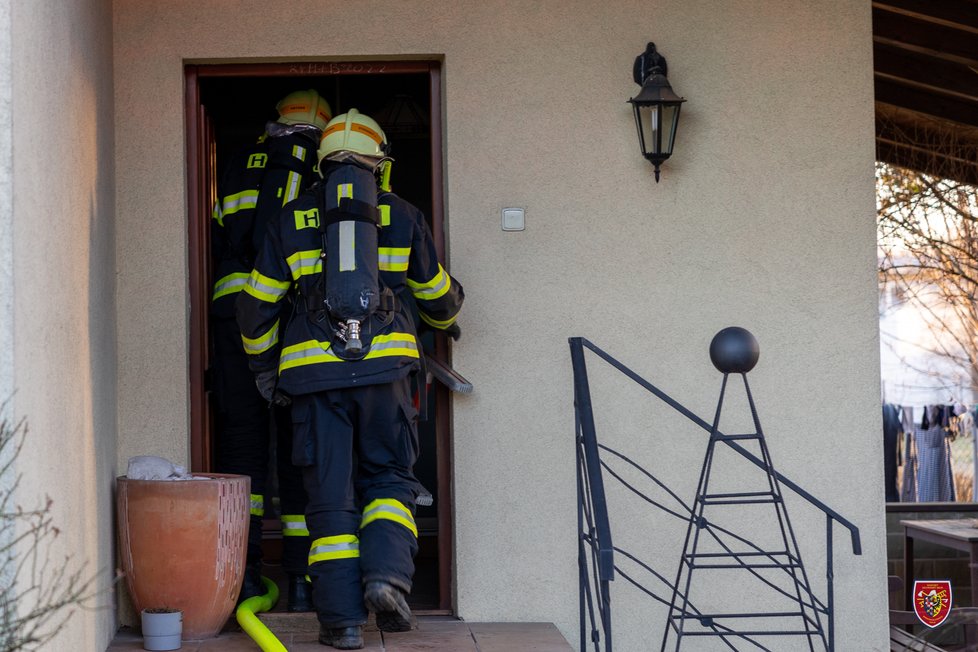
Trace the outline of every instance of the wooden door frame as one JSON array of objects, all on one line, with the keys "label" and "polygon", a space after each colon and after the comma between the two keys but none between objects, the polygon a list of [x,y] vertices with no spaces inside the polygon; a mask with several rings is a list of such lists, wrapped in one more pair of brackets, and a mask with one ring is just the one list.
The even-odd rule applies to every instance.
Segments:
[{"label": "wooden door frame", "polygon": [[[211,172],[215,166],[213,142],[201,102],[200,79],[219,77],[316,77],[342,75],[425,73],[429,74],[432,178],[432,235],[440,258],[445,261],[442,91],[441,62],[433,60],[379,61],[333,61],[326,60],[289,63],[207,64],[184,64],[187,174],[189,292],[190,308],[189,333],[190,452],[191,470],[198,472],[212,471],[211,418],[205,387],[206,362],[208,358],[208,320],[211,281],[208,262],[211,209],[216,198]],[[439,587],[439,611],[453,614],[453,505],[451,411],[450,393],[436,382],[432,387],[444,409],[438,411],[435,424],[437,455]],[[443,360],[450,360],[450,343],[445,336],[437,336],[435,353]]]}]

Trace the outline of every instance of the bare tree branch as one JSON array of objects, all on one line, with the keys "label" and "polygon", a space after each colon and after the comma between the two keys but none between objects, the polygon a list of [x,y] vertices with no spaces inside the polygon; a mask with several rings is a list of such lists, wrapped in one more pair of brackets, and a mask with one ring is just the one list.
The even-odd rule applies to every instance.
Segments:
[{"label": "bare tree branch", "polygon": [[902,297],[902,305],[911,305],[925,322],[931,335],[930,342],[924,348],[961,368],[972,390],[978,389],[978,197],[975,187],[880,163],[877,167],[877,220],[879,240],[879,263],[881,286],[890,288]]},{"label": "bare tree branch", "polygon": [[[28,509],[12,504],[14,492],[20,485],[21,475],[16,472],[15,462],[24,445],[28,430],[25,419],[13,423],[0,415],[0,652],[23,652],[40,649],[54,638],[77,611],[96,609],[98,574],[91,573],[85,563],[77,563],[70,557],[55,557],[53,545],[60,533],[51,516],[52,499],[47,496],[39,507]],[[0,403],[0,413],[5,405]]]}]

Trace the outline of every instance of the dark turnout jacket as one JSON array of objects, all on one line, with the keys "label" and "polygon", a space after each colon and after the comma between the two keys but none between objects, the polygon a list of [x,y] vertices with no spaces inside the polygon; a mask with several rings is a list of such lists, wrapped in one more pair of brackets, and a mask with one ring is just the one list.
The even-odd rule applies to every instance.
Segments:
[{"label": "dark turnout jacket", "polygon": [[234,317],[236,297],[245,287],[266,231],[268,221],[315,181],[316,145],[314,133],[275,123],[269,123],[265,135],[256,143],[235,153],[231,158],[219,184],[219,197],[213,213],[211,241],[216,268],[212,300],[212,313],[219,317]]},{"label": "dark turnout jacket", "polygon": [[[381,224],[377,246],[381,285],[390,289],[395,297],[392,317],[381,310],[371,317],[370,339],[363,342],[368,351],[361,360],[350,361],[335,353],[329,317],[314,303],[322,294],[322,242],[319,227],[319,197],[314,186],[288,205],[269,223],[266,238],[246,284],[237,301],[237,317],[252,370],[258,372],[278,368],[280,389],[292,395],[311,393],[331,389],[391,382],[403,377],[416,367],[420,354],[412,308],[404,298],[415,300],[418,319],[435,329],[446,329],[454,324],[465,296],[461,285],[446,272],[439,261],[429,229],[420,210],[391,192],[377,195]],[[294,296],[294,310],[285,310],[288,295]]]}]

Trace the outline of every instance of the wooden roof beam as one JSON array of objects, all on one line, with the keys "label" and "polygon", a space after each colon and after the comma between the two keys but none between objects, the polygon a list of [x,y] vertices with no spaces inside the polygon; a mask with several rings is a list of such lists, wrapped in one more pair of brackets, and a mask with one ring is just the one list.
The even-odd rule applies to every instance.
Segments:
[{"label": "wooden roof beam", "polygon": [[940,95],[918,88],[912,87],[884,77],[876,76],[874,80],[875,96],[876,101],[969,126],[978,126],[978,102],[945,95]]},{"label": "wooden roof beam", "polygon": [[932,151],[917,148],[901,143],[897,143],[883,139],[877,137],[876,146],[876,160],[942,178],[951,179],[963,183],[978,186],[978,166],[970,165],[964,165],[957,160],[944,157],[937,154]]},{"label": "wooden roof beam", "polygon": [[932,23],[873,7],[873,30],[875,42],[962,64],[967,66],[978,67],[978,39],[972,31],[959,29]]},{"label": "wooden roof beam", "polygon": [[963,132],[959,129],[947,127],[945,123],[940,123],[924,116],[920,116],[903,111],[895,111],[884,105],[877,105],[876,137],[880,139],[938,153],[945,158],[956,160],[963,164],[978,166],[978,129]]},{"label": "wooden roof beam", "polygon": [[877,74],[887,78],[904,80],[907,84],[962,98],[978,101],[978,70],[958,63],[910,52],[905,49],[882,43],[874,43],[874,69]]},{"label": "wooden roof beam", "polygon": [[965,0],[877,0],[872,2],[873,8],[882,10],[953,28],[970,30],[978,34],[978,3]]},{"label": "wooden roof beam", "polygon": [[963,182],[978,185],[978,128],[966,128],[936,120],[928,116],[914,113],[876,102],[876,129],[877,159],[930,174]]}]

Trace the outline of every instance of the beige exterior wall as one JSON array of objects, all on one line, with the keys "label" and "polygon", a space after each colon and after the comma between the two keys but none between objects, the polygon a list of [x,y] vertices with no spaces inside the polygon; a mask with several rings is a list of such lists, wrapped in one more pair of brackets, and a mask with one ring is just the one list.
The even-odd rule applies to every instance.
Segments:
[{"label": "beige exterior wall", "polygon": [[12,184],[12,101],[13,90],[11,82],[12,69],[11,30],[11,8],[9,0],[1,0],[0,5],[0,343],[0,397],[12,396],[14,388],[13,341],[14,319],[14,282]]},{"label": "beige exterior wall", "polygon": [[[237,0],[145,2],[116,0],[114,7],[118,233],[119,465],[136,453],[161,454],[185,463],[188,453],[187,234],[182,67],[183,63],[304,59],[435,57],[443,60],[447,214],[451,270],[465,285],[468,298],[453,359],[477,390],[455,401],[455,505],[458,614],[468,620],[553,620],[571,641],[577,638],[574,439],[568,336],[587,336],[698,412],[711,417],[720,382],[706,355],[712,334],[731,323],[750,328],[762,344],[761,362],[750,378],[777,468],[850,518],[863,530],[864,555],[853,557],[841,532],[836,541],[838,639],[847,650],[883,649],[886,633],[873,176],[873,115],[870,7],[865,1],[701,2],[356,2],[293,0],[276,4]],[[672,479],[690,499],[706,438],[610,383],[608,374],[595,374],[595,398],[603,402],[603,433],[619,426],[621,447]],[[657,186],[639,153],[627,99],[636,93],[630,66],[649,39],[667,56],[674,89],[687,98],[674,156]],[[633,512],[619,524],[636,530],[618,537],[648,551],[665,574],[673,574],[685,528],[661,515]],[[627,607],[628,585],[614,585],[620,649],[637,649],[645,631],[660,631],[664,610],[650,603],[643,613]],[[822,581],[824,521],[794,500],[790,504],[812,577]],[[506,206],[526,207],[526,231],[502,233],[499,210]],[[743,424],[743,401],[731,401],[738,411],[731,430]]]},{"label": "beige exterior wall", "polygon": [[[62,531],[49,555],[55,564],[66,555],[75,568],[85,563],[89,574],[99,573],[97,604],[110,607],[113,570],[112,490],[117,446],[114,211],[113,112],[111,12],[110,0],[88,0],[66,3],[56,0],[2,3],[9,15],[11,44],[1,87],[11,99],[12,161],[0,164],[6,203],[12,188],[12,227],[12,385],[15,393],[9,413],[28,419],[29,436],[16,468],[24,475],[17,501],[26,508],[43,504],[45,495],[51,495],[53,523]],[[77,612],[48,649],[103,650],[115,631],[113,610]]]}]

